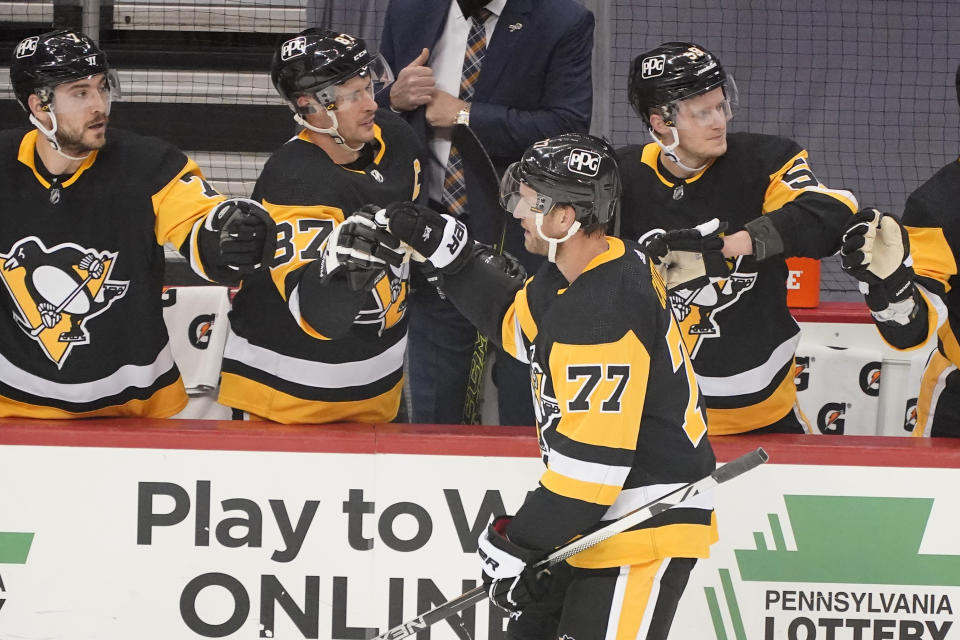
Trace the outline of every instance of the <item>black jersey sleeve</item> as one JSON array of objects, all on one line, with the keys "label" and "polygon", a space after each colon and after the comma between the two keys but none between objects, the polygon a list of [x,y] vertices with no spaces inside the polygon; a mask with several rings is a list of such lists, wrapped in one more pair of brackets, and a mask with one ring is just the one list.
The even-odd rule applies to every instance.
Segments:
[{"label": "black jersey sleeve", "polygon": [[764,156],[772,158],[767,166],[770,171],[769,185],[764,196],[763,213],[779,234],[783,247],[783,255],[822,258],[833,254],[839,249],[841,238],[849,223],[850,216],[858,210],[858,202],[850,191],[831,189],[821,183],[811,169],[807,152],[794,142],[783,138],[766,137],[767,141],[758,145],[758,154],[762,161]]},{"label": "black jersey sleeve", "polygon": [[[473,242],[463,251],[470,251],[469,255],[458,270],[452,273],[444,270],[440,287],[457,309],[489,339],[499,346],[504,344],[504,324],[509,323],[516,314],[515,307],[523,302],[521,294],[525,278],[525,270],[510,254],[498,254],[490,247],[481,243]],[[505,350],[516,358],[516,349],[509,349],[510,341],[506,342]]]}]

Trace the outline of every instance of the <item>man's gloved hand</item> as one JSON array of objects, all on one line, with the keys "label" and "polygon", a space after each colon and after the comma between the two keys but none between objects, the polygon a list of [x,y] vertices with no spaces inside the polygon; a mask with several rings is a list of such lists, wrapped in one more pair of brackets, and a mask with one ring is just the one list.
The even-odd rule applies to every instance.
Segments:
[{"label": "man's gloved hand", "polygon": [[370,290],[385,272],[387,265],[400,266],[405,258],[405,252],[400,246],[400,242],[386,231],[385,220],[378,207],[371,205],[365,205],[334,228],[325,241],[321,258],[321,277],[326,279],[340,272],[344,273],[351,289],[355,291]]},{"label": "man's gloved hand", "polygon": [[240,274],[250,274],[268,268],[272,262],[276,249],[276,236],[275,223],[267,211],[257,202],[244,198],[231,198],[220,203],[213,209],[204,222],[203,229],[207,234],[216,234],[217,257],[204,256],[212,258],[215,266],[225,267]]},{"label": "man's gloved hand", "polygon": [[883,322],[908,323],[915,308],[912,261],[909,251],[909,238],[906,230],[896,218],[872,208],[866,208],[857,213],[843,236],[840,253],[842,269],[860,282],[860,289],[875,318]]},{"label": "man's gloved hand", "polygon": [[511,516],[499,516],[481,535],[478,542],[478,552],[483,562],[483,574],[482,579],[492,602],[499,607],[508,611],[520,611],[542,599],[548,590],[551,577],[549,570],[545,568],[537,570],[530,565],[542,558],[542,553],[521,547],[511,542],[505,535],[505,530],[511,519]]},{"label": "man's gloved hand", "polygon": [[438,213],[426,207],[410,202],[400,202],[387,205],[386,214],[390,233],[396,238],[410,246],[417,253],[412,256],[416,261],[428,261],[436,268],[442,270],[449,267],[454,271],[459,263],[457,259],[462,256],[465,258],[469,252],[464,252],[464,247],[471,243],[465,225],[451,216]]},{"label": "man's gloved hand", "polygon": [[722,253],[724,242],[721,234],[727,226],[716,218],[689,229],[672,230],[666,232],[658,229],[650,231],[638,240],[642,251],[651,258],[663,278],[668,290],[685,289],[696,289],[730,275],[732,268]]}]

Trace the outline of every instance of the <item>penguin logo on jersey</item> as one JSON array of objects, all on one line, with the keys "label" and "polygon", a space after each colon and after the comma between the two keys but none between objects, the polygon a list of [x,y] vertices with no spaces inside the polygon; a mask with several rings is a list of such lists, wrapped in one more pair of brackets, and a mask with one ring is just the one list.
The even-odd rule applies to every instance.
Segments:
[{"label": "penguin logo on jersey", "polygon": [[743,273],[735,272],[727,278],[696,289],[677,289],[669,294],[670,303],[681,330],[685,344],[691,357],[695,358],[704,339],[721,337],[721,330],[715,318],[717,313],[735,304],[743,294],[754,286],[758,273]]},{"label": "penguin logo on jersey", "polygon": [[37,237],[27,237],[13,246],[7,254],[0,256],[0,277],[15,305],[14,317],[21,329],[39,345],[48,358],[62,368],[74,345],[90,343],[90,336],[85,326],[89,319],[103,312],[126,293],[130,282],[110,280],[110,274],[118,256],[116,252],[99,251],[70,243],[59,244],[49,249]]},{"label": "penguin logo on jersey", "polygon": [[560,409],[557,400],[546,393],[546,386],[548,379],[541,366],[534,358],[535,346],[531,345],[529,354],[530,358],[530,375],[531,389],[534,400],[534,410],[536,419],[539,445],[544,456],[548,456],[549,448],[544,437],[545,432],[560,420]]}]

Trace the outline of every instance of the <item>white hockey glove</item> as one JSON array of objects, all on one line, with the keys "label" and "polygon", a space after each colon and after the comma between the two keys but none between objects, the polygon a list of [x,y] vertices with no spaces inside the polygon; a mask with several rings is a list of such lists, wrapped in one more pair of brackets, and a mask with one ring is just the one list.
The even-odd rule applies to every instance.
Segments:
[{"label": "white hockey glove", "polygon": [[638,240],[642,251],[651,258],[666,285],[668,291],[683,289],[695,290],[730,275],[732,269],[722,253],[724,242],[721,234],[727,226],[715,218],[690,229],[673,230],[665,232],[659,228],[648,232]]},{"label": "white hockey glove", "polygon": [[908,234],[896,218],[869,207],[857,213],[842,238],[841,252],[841,265],[843,270],[860,282],[860,289],[873,316],[877,321],[902,325],[908,324],[915,315],[918,307],[915,298],[916,288],[913,282],[912,260],[910,256]]},{"label": "white hockey glove", "polygon": [[389,231],[394,237],[408,245],[416,252],[412,257],[417,261],[428,260],[434,268],[454,272],[464,259],[470,254],[463,249],[471,243],[465,225],[451,216],[438,213],[426,207],[410,202],[400,202],[388,205],[386,209]]},{"label": "white hockey glove", "polygon": [[500,516],[482,533],[478,541],[478,553],[483,562],[483,572],[482,579],[492,602],[499,607],[511,612],[519,611],[541,600],[548,590],[551,577],[548,569],[534,570],[530,565],[544,554],[517,545],[508,540],[505,533],[507,526],[512,518],[508,516]]},{"label": "white hockey glove", "polygon": [[206,217],[201,232],[201,254],[204,264],[214,273],[217,268],[225,268],[238,274],[249,274],[269,268],[276,250],[276,235],[275,224],[269,213],[257,202],[244,198],[232,198],[219,203]]},{"label": "white hockey glove", "polygon": [[405,252],[400,246],[400,242],[386,231],[385,220],[381,214],[378,219],[379,207],[367,204],[334,228],[325,241],[321,258],[321,279],[327,279],[338,273],[344,274],[351,289],[355,291],[370,290],[385,273],[387,265],[400,266],[405,258]]}]

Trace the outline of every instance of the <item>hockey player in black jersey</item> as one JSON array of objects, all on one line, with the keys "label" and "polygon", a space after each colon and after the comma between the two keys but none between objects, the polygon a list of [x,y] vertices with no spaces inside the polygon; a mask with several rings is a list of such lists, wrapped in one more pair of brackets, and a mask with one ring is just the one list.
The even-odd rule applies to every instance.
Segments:
[{"label": "hockey player in black jersey", "polygon": [[628,98],[654,140],[648,144],[623,147],[617,151],[624,182],[620,236],[632,240],[657,238],[662,230],[691,228],[716,218],[727,225],[722,250],[733,268],[728,277],[689,288],[671,290],[670,297],[705,396],[711,435],[756,431],[801,433],[809,429],[796,404],[793,360],[800,332],[786,305],[787,256],[821,258],[835,253],[857,203],[851,192],[827,189],[816,177],[807,162],[807,152],[792,140],[775,136],[726,132],[737,95],[735,84],[714,55],[696,43],[670,42],[635,57],[629,72]]},{"label": "hockey player in black jersey", "polygon": [[273,55],[272,81],[304,130],[284,144],[267,160],[252,195],[276,220],[278,236],[277,254],[269,273],[246,279],[235,297],[223,363],[220,403],[246,414],[284,423],[389,422],[398,415],[403,380],[409,264],[393,239],[373,220],[373,212],[391,201],[417,199],[420,189],[420,146],[410,126],[389,110],[378,110],[373,94],[388,78],[389,69],[358,37],[313,27],[283,42]]},{"label": "hockey player in black jersey", "polygon": [[512,356],[529,364],[531,391],[546,471],[515,516],[497,518],[478,542],[492,602],[513,612],[507,636],[526,640],[564,637],[585,640],[619,637],[658,640],[666,639],[676,607],[696,558],[707,557],[717,534],[711,496],[670,511],[574,556],[548,573],[534,576],[526,564],[600,523],[614,519],[652,499],[715,469],[715,459],[706,435],[705,408],[677,322],[668,308],[665,286],[637,244],[604,234],[617,213],[621,186],[613,149],[603,140],[582,134],[567,134],[539,142],[508,168],[501,184],[501,204],[522,222],[526,250],[549,259],[528,281],[516,261],[470,239],[462,222],[408,202],[388,206],[389,231],[440,270],[442,290],[468,319]]},{"label": "hockey player in black jersey", "polygon": [[[944,166],[908,197],[901,221],[872,209],[866,209],[856,216],[844,237],[841,252],[843,269],[859,280],[874,321],[882,337],[895,349],[907,351],[919,349],[936,339],[936,346],[925,367],[918,396],[913,436],[960,437],[960,288],[960,216],[956,210],[960,201],[960,163],[960,158]],[[960,103],[960,70],[958,66],[956,77],[957,96]]]},{"label": "hockey player in black jersey", "polygon": [[165,242],[179,248],[198,274],[210,280],[232,283],[262,267],[273,254],[273,224],[266,212],[253,201],[226,198],[208,185],[196,164],[177,149],[157,139],[108,128],[112,101],[119,95],[119,82],[99,47],[81,32],[61,30],[23,39],[13,51],[9,74],[15,94],[34,128],[0,131],[0,207],[4,220],[0,230],[0,417],[66,418],[96,416],[171,416],[186,406],[187,397],[169,348],[161,307]]}]

